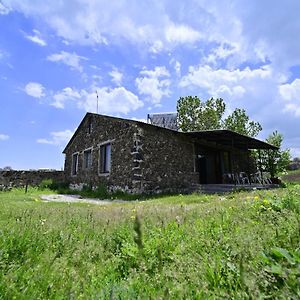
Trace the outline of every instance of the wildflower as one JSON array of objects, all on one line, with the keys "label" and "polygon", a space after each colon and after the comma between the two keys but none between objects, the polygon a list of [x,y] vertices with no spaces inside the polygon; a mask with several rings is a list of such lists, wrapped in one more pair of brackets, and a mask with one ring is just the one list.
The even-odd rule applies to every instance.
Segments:
[{"label": "wildflower", "polygon": [[134,214],[136,211],[136,209],[134,208],[131,210]]},{"label": "wildflower", "polygon": [[135,216],[133,215],[130,217],[133,221],[135,218]]},{"label": "wildflower", "polygon": [[263,202],[265,205],[269,205],[271,203],[266,199],[264,199]]},{"label": "wildflower", "polygon": [[256,200],[259,200],[259,198],[260,197],[256,196],[255,195],[254,200],[258,201]]}]

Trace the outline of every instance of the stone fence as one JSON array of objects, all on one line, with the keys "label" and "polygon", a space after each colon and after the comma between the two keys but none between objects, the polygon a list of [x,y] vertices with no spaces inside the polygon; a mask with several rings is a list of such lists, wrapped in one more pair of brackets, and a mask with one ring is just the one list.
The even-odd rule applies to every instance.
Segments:
[{"label": "stone fence", "polygon": [[32,170],[28,171],[18,170],[0,170],[0,187],[22,187],[27,185],[35,186],[39,185],[44,179],[51,179],[55,181],[62,182],[64,181],[64,171],[48,170]]}]

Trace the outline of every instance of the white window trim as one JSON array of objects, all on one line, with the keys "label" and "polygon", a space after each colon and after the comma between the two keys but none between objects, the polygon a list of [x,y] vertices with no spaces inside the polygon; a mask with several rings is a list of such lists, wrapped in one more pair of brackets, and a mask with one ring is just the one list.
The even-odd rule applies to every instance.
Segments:
[{"label": "white window trim", "polygon": [[[111,173],[111,169],[110,172],[104,173],[103,173],[100,171],[101,167],[101,146],[103,146],[109,144],[111,145],[111,150],[112,148],[112,143],[115,139],[112,140],[108,140],[104,142],[99,143],[97,146],[99,147],[98,156],[98,176],[101,176],[106,177],[110,175]],[[112,158],[111,160],[111,165],[112,163]]]},{"label": "white window trim", "polygon": [[[80,152],[75,152],[72,154],[71,167],[71,175],[72,177],[76,177],[78,173],[79,169],[78,170],[79,164],[79,158]],[[73,159],[74,155],[76,155],[77,153],[77,157],[76,170],[77,170],[76,174],[73,174]]]},{"label": "white window trim", "polygon": [[[83,156],[82,154],[83,158],[82,158],[83,160],[83,169],[86,170],[90,170],[92,168],[93,154],[93,147],[91,147],[84,149],[82,152]],[[90,150],[91,152],[91,166],[87,168],[86,168],[84,163],[85,157],[84,152],[88,151]]]},{"label": "white window trim", "polygon": [[114,139],[110,140],[107,140],[96,145],[99,147],[100,150],[100,146],[102,146],[106,144],[111,144],[116,140]]}]

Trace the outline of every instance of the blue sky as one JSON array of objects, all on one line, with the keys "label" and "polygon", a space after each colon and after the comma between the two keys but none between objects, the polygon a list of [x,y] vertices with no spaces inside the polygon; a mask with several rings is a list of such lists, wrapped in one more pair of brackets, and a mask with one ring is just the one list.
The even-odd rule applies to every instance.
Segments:
[{"label": "blue sky", "polygon": [[252,119],[262,124],[264,130],[259,137],[263,139],[276,129],[285,136],[284,147],[290,148],[293,156],[300,156],[300,43],[299,39],[300,25],[300,0],[276,1],[262,0],[246,1],[242,0],[230,1],[213,0],[207,1],[149,1],[121,0],[115,1],[79,0],[52,1],[24,0],[0,0],[0,167],[10,166],[16,169],[45,168],[62,169],[64,160],[62,150],[87,111],[96,112],[96,89],[99,95],[99,113],[132,119],[145,120],[148,113],[175,111],[179,96],[197,95],[203,100],[212,97],[223,97],[230,113],[235,107],[245,108]]}]

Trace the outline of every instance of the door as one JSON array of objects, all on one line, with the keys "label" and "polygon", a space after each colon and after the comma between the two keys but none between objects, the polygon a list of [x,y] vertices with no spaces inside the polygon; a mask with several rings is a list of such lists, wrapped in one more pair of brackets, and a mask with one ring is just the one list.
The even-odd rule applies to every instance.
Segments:
[{"label": "door", "polygon": [[198,161],[199,179],[199,183],[202,184],[207,184],[207,160],[205,156],[201,155],[202,156],[198,157]]}]

